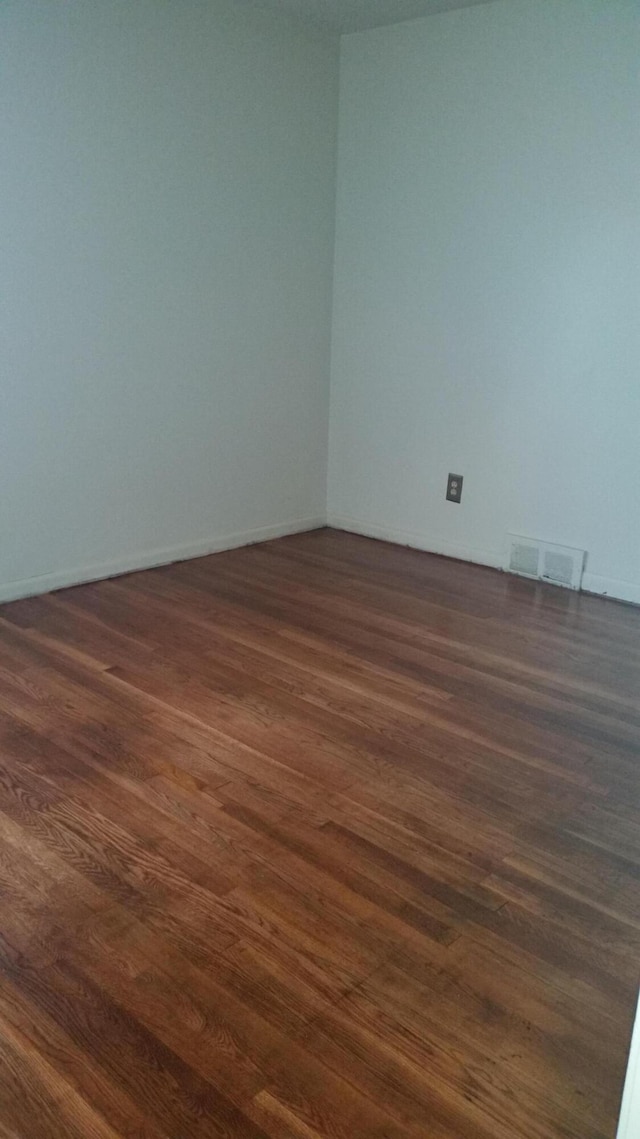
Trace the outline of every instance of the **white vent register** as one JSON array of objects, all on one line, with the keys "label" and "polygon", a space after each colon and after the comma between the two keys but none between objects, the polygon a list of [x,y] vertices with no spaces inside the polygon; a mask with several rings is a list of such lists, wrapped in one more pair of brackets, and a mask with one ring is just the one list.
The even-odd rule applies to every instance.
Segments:
[{"label": "white vent register", "polygon": [[576,590],[580,589],[585,565],[586,555],[585,551],[515,535],[509,534],[506,558],[504,568],[509,572],[530,578],[545,581]]}]

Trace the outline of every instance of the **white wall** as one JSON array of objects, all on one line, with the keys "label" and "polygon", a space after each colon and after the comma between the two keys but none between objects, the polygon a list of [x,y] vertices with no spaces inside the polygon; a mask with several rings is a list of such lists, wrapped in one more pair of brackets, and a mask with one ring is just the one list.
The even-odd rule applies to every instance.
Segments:
[{"label": "white wall", "polygon": [[[0,599],[321,522],[324,518],[338,45],[239,0],[3,0],[0,20]],[[334,317],[330,498],[331,521],[499,565],[507,529],[589,549],[586,586],[640,601],[639,159],[638,7],[634,0],[498,0],[490,4],[344,38]],[[449,470],[466,475],[462,506],[446,505],[443,486]]]},{"label": "white wall", "polygon": [[223,0],[3,0],[0,17],[0,598],[323,521],[326,507],[326,453],[337,102],[337,42],[295,29],[266,13]]},{"label": "white wall", "polygon": [[[342,52],[329,493],[330,520],[340,525],[491,564],[501,564],[507,530],[586,549],[590,553],[584,587],[640,602],[640,8],[635,0],[498,0],[494,3],[343,38]],[[447,472],[466,476],[461,506],[444,502]]]},{"label": "white wall", "polygon": [[637,1011],[630,1051],[630,1055],[622,1102],[617,1139],[636,1139],[640,1134],[640,1005]]}]

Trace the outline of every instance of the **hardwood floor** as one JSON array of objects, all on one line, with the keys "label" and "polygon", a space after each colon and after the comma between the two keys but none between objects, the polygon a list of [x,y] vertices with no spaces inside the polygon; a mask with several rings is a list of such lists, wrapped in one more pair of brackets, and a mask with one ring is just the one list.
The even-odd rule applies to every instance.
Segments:
[{"label": "hardwood floor", "polygon": [[614,1139],[640,967],[640,610],[341,533],[325,530],[3,606],[0,616],[0,1139],[241,1139]]}]

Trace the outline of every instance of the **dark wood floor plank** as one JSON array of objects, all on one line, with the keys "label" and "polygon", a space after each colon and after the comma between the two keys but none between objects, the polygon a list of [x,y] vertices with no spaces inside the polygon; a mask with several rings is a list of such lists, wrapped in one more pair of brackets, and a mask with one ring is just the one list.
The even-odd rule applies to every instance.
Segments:
[{"label": "dark wood floor plank", "polygon": [[326,529],[0,607],[0,1136],[4,1139],[211,1139],[613,1139],[640,967],[640,610]]},{"label": "dark wood floor plank", "polygon": [[[557,1132],[578,1139],[601,1139],[613,1105],[602,1098],[596,1079],[602,1076],[596,1058],[566,1039],[554,1051],[553,1073],[548,1069],[549,1050],[548,1032],[536,1032],[531,1024],[502,1016],[500,1007],[479,999],[474,1009],[467,993],[457,1002],[447,990],[422,989],[393,968],[384,968],[307,1028],[300,1039],[309,1050],[338,1071],[350,1071],[353,1081],[373,1098],[390,1102],[401,1121],[417,1123],[430,1116],[447,1123],[453,1133],[463,1137],[481,1134],[503,1139],[514,1133],[532,1137]],[[511,1089],[515,1082],[519,1088],[518,1104],[514,1104]],[[523,1049],[528,1057],[525,1067],[520,1066]]]},{"label": "dark wood floor plank", "polygon": [[70,1035],[48,1012],[26,997],[19,984],[21,976],[28,976],[30,966],[23,960],[20,971],[11,976],[4,965],[0,979],[0,1023],[12,1025],[29,1043],[31,1052],[37,1060],[39,1056],[60,1076],[60,1087],[71,1085],[114,1129],[118,1136],[136,1135],[136,1139],[169,1139],[167,1132],[155,1124],[88,1054],[87,1050]]}]

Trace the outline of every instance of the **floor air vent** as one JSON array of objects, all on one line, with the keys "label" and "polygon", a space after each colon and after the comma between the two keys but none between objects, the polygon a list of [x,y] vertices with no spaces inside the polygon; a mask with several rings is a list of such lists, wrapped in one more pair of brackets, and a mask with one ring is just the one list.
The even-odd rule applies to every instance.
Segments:
[{"label": "floor air vent", "polygon": [[515,535],[509,535],[507,556],[504,568],[509,572],[535,579],[546,581],[573,589],[580,589],[586,556],[585,551],[526,538]]}]

